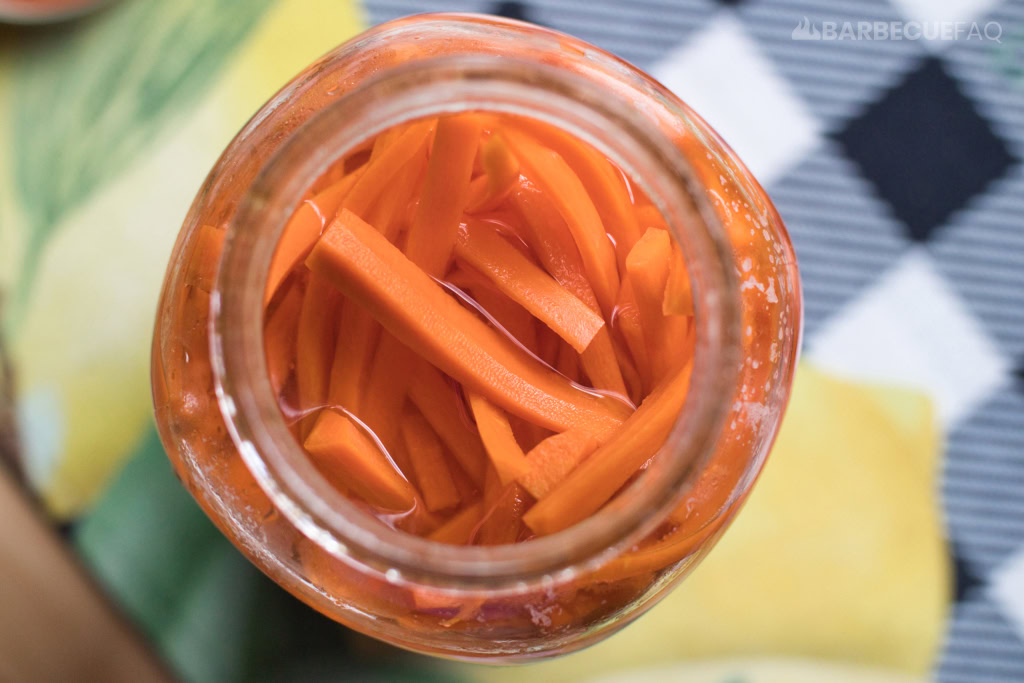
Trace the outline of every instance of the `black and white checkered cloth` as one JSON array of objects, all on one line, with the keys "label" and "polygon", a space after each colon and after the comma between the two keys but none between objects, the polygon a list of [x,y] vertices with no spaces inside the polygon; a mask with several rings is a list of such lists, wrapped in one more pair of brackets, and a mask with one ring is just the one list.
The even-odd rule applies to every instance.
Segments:
[{"label": "black and white checkered cloth", "polygon": [[[807,355],[821,366],[855,376],[924,387],[933,397],[947,437],[941,494],[957,570],[957,602],[936,674],[940,681],[1024,681],[1024,163],[1024,0],[536,0],[522,3],[479,0],[365,0],[372,23],[422,11],[482,11],[527,19],[586,39],[650,71],[709,120],[744,159],[771,194],[793,237],[805,284]],[[909,31],[898,41],[873,22]],[[864,21],[873,23],[858,40]]]}]

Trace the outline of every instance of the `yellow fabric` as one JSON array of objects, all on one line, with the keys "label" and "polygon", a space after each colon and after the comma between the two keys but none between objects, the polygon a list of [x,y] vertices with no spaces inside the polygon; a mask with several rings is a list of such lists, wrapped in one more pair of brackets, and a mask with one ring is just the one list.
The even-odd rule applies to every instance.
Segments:
[{"label": "yellow fabric", "polygon": [[[279,0],[260,12],[256,22],[203,88],[188,101],[161,105],[178,109],[127,164],[52,225],[35,274],[27,284],[19,281],[21,258],[32,227],[26,219],[30,208],[20,204],[10,157],[0,154],[0,287],[9,291],[19,286],[28,290],[23,316],[7,320],[6,331],[17,373],[19,411],[30,476],[51,510],[59,517],[71,517],[93,498],[142,435],[152,411],[149,384],[149,349],[157,296],[171,247],[194,193],[221,152],[240,127],[285,82],[318,57],[362,29],[354,2],[330,0]],[[104,43],[117,43],[105,28],[130,13],[150,12],[151,24],[175,12],[244,13],[245,9],[198,0],[177,0],[156,10],[144,0],[126,0],[89,19],[70,36],[86,56],[102,53]],[[14,40],[0,51],[0,130],[8,132],[14,106],[11,83],[16,79],[31,80],[31,60],[18,52],[32,47]],[[144,88],[126,97],[147,97]]]},{"label": "yellow fabric", "polygon": [[[944,618],[950,599],[950,574],[935,491],[938,459],[937,435],[929,399],[910,391],[859,386],[834,379],[804,364],[799,369],[790,406],[779,439],[747,504],[709,557],[663,602],[618,635],[579,654],[521,669],[458,668],[478,680],[519,681],[525,675],[538,680],[570,681],[622,675],[619,680],[637,680],[625,672],[672,662],[710,658],[777,656],[850,663],[918,675],[928,672],[940,642]],[[820,678],[750,677],[739,680],[844,680],[822,674]],[[642,680],[732,680],[682,676],[686,666],[671,670],[680,678],[650,678]],[[900,680],[866,671],[860,680]],[[757,674],[759,663],[745,669]]]}]

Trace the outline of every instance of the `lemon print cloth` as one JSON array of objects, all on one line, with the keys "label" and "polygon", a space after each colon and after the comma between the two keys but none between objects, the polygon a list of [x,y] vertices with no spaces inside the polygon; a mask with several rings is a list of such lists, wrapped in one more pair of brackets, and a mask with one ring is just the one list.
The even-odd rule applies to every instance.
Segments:
[{"label": "lemon print cloth", "polygon": [[0,331],[15,381],[13,414],[26,478],[57,520],[73,520],[71,539],[88,567],[177,672],[190,681],[304,680],[461,681],[684,681],[725,683],[791,681],[909,682],[927,679],[942,637],[951,581],[935,491],[940,446],[929,400],[909,390],[859,385],[801,366],[788,415],[766,470],[732,528],[694,574],[658,606],[618,635],[579,654],[508,670],[445,662],[404,653],[335,625],[287,595],[252,567],[216,530],[175,480],[152,426],[148,365],[157,294],[171,246],[193,196],[223,147],[266,98],[311,61],[360,30],[361,9],[349,0],[120,0],[81,20],[45,29],[0,29]]},{"label": "lemon print cloth", "polygon": [[357,5],[341,0],[122,0],[80,20],[44,29],[2,28],[0,48],[0,289],[3,293],[2,333],[15,370],[17,415],[25,472],[51,511],[65,520],[87,507],[143,436],[151,418],[148,366],[155,303],[171,246],[194,194],[224,147],[255,110],[299,70],[361,29]]}]

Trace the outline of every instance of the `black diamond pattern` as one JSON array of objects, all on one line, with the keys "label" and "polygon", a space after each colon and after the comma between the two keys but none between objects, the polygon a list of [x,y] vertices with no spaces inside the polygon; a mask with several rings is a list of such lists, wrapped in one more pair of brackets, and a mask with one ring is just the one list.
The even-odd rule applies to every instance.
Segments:
[{"label": "black diamond pattern", "polygon": [[982,581],[972,572],[969,566],[954,546],[953,551],[953,564],[955,588],[955,599],[958,603],[963,600],[977,587],[982,585]]},{"label": "black diamond pattern", "polygon": [[527,6],[523,3],[512,0],[497,3],[490,11],[492,14],[518,20],[536,23],[531,17]]},{"label": "black diamond pattern", "polygon": [[991,181],[1004,174],[1013,161],[1006,144],[992,130],[987,121],[979,115],[971,101],[962,94],[955,80],[947,74],[939,58],[928,58],[901,83],[849,124],[837,137],[850,157],[855,160],[896,214],[905,223],[912,238],[922,242],[956,210],[962,207]]}]

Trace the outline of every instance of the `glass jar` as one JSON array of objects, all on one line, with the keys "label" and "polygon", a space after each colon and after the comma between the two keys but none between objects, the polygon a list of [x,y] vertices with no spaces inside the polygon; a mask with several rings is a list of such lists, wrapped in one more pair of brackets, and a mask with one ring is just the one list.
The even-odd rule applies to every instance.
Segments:
[{"label": "glass jar", "polygon": [[[801,333],[801,299],[795,258],[783,224],[757,181],[704,121],[648,75],[580,40],[521,22],[471,15],[424,15],[386,23],[344,44],[299,75],[259,111],[224,152],[198,194],[175,246],[160,300],[153,346],[153,393],[159,432],[178,475],[213,521],[257,566],[294,595],[334,620],[398,646],[453,658],[500,662],[559,655],[601,640],[639,616],[686,575],[711,547],[742,504],[766,459],[788,399]],[[554,535],[512,545],[467,548],[438,544],[382,526],[331,487],[315,469],[286,428],[270,385],[263,352],[263,295],[271,257],[285,223],[315,179],[346,151],[392,125],[419,117],[479,109],[526,115],[557,125],[599,148],[636,180],[661,211],[684,252],[694,297],[697,337],[690,391],[669,440],[636,482],[590,518]]]}]

